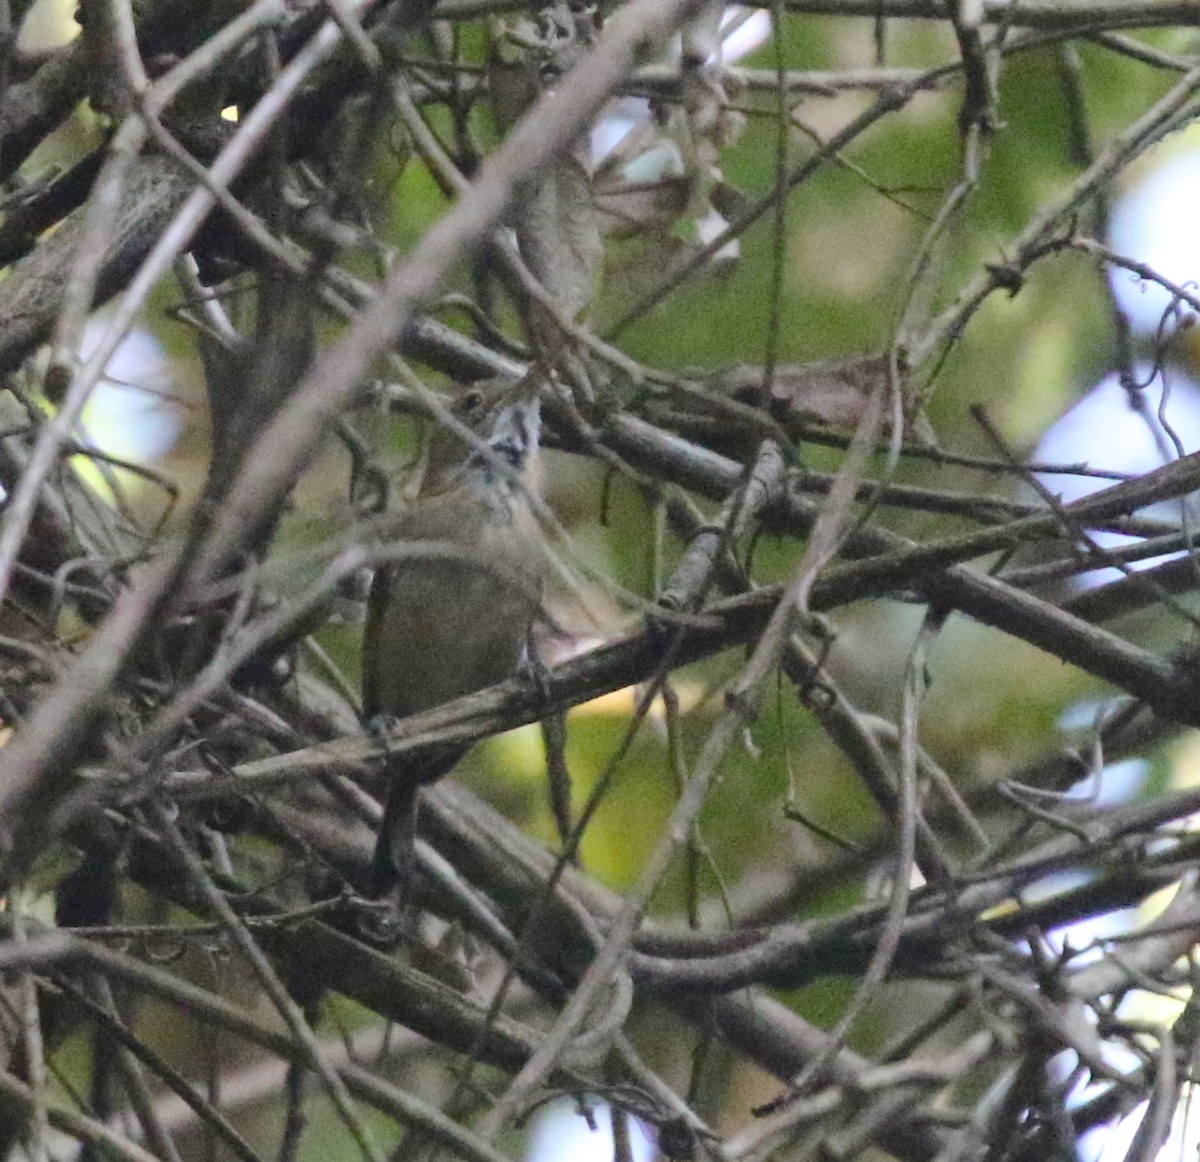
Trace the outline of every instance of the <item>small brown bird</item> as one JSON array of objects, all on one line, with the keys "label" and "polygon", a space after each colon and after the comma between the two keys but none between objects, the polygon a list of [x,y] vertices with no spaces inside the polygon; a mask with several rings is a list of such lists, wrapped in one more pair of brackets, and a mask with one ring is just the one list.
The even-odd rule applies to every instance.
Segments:
[{"label": "small brown bird", "polygon": [[[540,416],[537,392],[524,381],[494,399],[472,388],[458,408],[480,441],[468,450],[457,440],[461,458],[455,466],[444,465],[446,440],[435,441],[421,494],[389,531],[389,541],[437,543],[455,551],[454,556],[418,555],[381,567],[372,583],[364,638],[363,707],[368,722],[383,717],[403,718],[516,675],[527,655],[531,630],[539,612],[544,555],[529,496],[537,487]],[[449,772],[467,749],[453,744],[417,759],[392,763],[385,812],[374,858],[374,894],[380,896],[410,883],[415,857],[416,822],[421,789]]]}]

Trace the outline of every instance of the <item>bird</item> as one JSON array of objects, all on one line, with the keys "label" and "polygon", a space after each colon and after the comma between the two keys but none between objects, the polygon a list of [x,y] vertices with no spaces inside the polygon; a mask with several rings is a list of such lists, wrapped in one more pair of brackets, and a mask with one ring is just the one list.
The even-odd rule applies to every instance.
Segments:
[{"label": "bird", "polygon": [[[467,389],[453,411],[474,435],[470,446],[453,432],[440,428],[431,445],[421,492],[411,506],[401,512],[383,536],[389,544],[428,543],[432,548],[378,568],[370,588],[363,646],[363,712],[369,728],[412,715],[519,674],[532,657],[530,639],[540,611],[545,556],[533,501],[539,482],[540,405],[535,386],[524,380],[505,388]],[[414,873],[417,817],[422,789],[447,774],[469,748],[451,743],[420,756],[388,762],[385,808],[372,865],[372,896],[405,895]]]}]

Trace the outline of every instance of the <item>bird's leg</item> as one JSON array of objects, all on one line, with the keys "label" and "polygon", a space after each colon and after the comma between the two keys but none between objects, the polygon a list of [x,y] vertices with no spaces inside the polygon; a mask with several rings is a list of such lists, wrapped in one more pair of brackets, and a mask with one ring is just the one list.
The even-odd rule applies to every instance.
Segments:
[{"label": "bird's leg", "polygon": [[552,670],[541,657],[536,641],[531,632],[527,637],[518,660],[514,676],[520,681],[526,684],[542,706],[548,710],[552,704],[551,678]]}]

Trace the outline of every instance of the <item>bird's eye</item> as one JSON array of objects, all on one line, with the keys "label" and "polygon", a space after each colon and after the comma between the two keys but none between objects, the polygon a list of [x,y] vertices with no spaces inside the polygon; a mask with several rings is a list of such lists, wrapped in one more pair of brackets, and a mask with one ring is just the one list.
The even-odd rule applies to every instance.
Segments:
[{"label": "bird's eye", "polygon": [[479,408],[483,401],[483,393],[477,389],[471,389],[462,396],[462,406],[465,411],[472,412]]}]

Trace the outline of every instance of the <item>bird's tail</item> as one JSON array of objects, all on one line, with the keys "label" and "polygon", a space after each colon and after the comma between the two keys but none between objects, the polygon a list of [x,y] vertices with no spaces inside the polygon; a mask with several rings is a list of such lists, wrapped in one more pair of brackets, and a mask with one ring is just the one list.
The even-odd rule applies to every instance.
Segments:
[{"label": "bird's tail", "polygon": [[393,769],[387,770],[388,788],[383,818],[373,857],[372,880],[372,896],[379,899],[391,893],[401,897],[409,892],[416,870],[416,844],[419,807],[423,788],[449,772],[464,754],[466,748],[455,745],[446,745],[426,754],[419,763],[402,762],[397,755]]},{"label": "bird's tail", "polygon": [[372,875],[372,895],[378,899],[398,889],[404,889],[411,884],[416,864],[416,843],[418,812],[422,785],[417,781],[402,777],[393,777],[388,790],[382,823],[374,852]]}]

